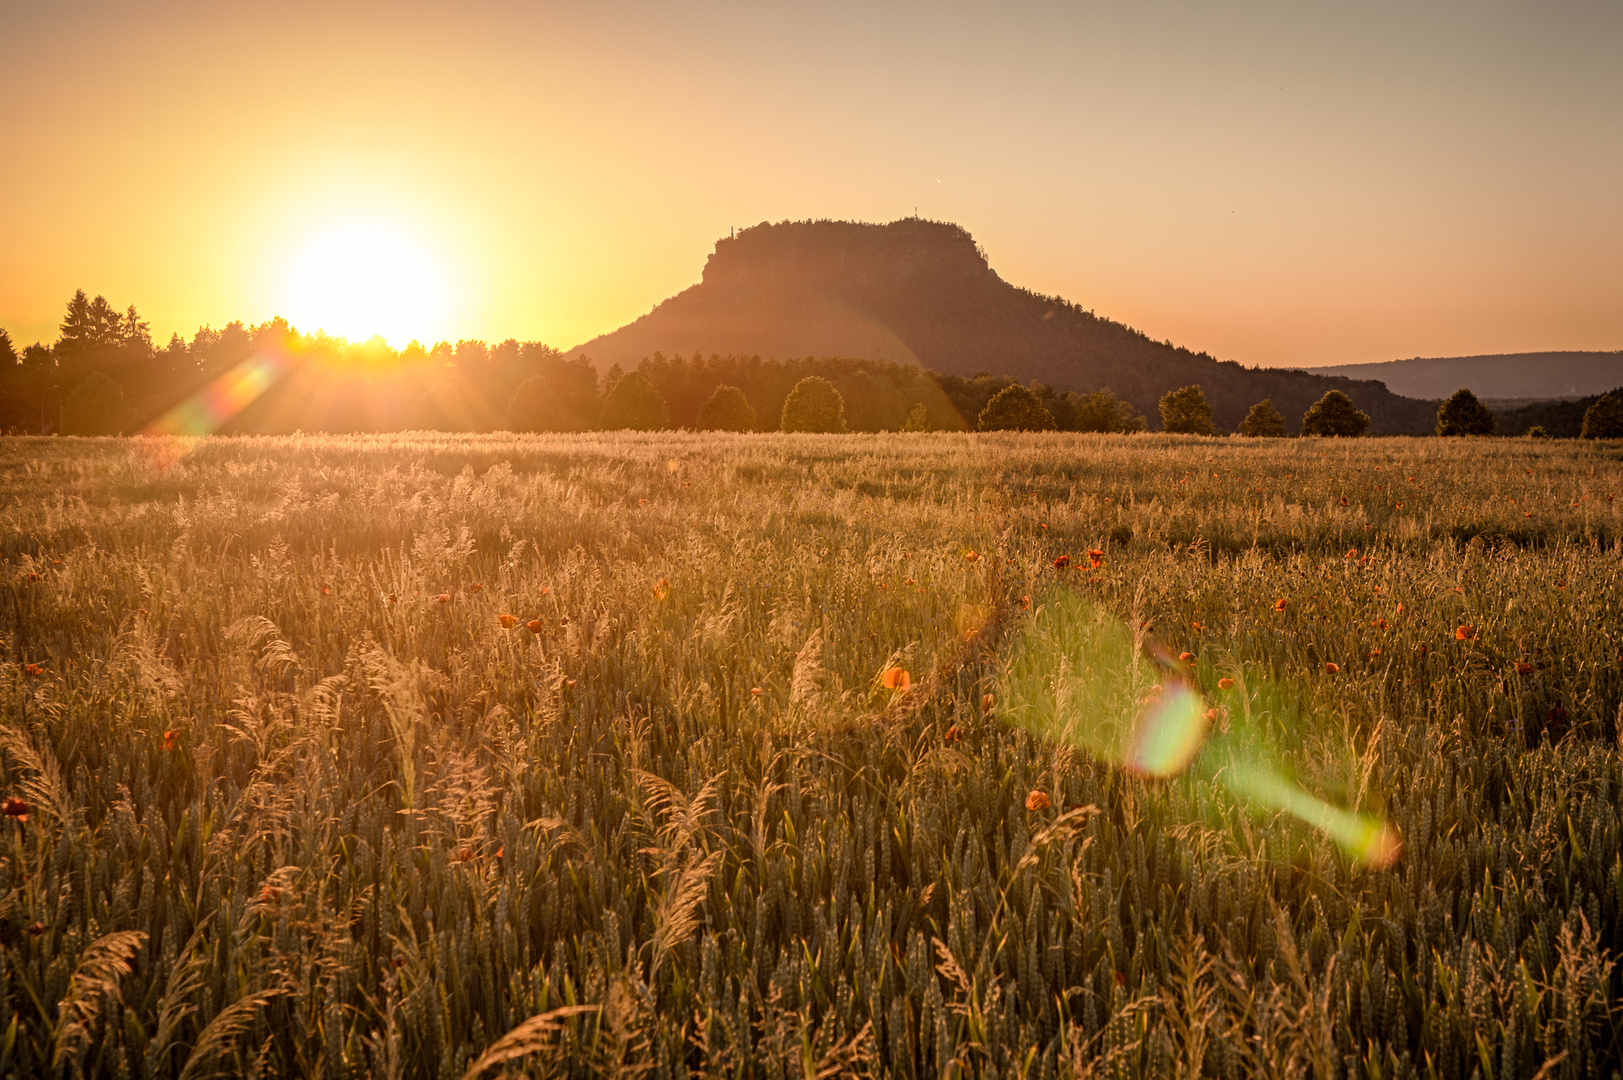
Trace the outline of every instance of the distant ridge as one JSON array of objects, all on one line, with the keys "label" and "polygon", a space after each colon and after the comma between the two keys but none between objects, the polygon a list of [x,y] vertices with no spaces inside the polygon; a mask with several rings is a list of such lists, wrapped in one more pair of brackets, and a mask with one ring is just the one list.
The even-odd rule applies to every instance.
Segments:
[{"label": "distant ridge", "polygon": [[833,221],[763,223],[717,241],[699,283],[667,300],[633,323],[574,348],[567,356],[587,356],[602,370],[613,364],[629,369],[654,353],[752,356],[781,359],[823,356],[884,359],[965,377],[983,371],[1085,392],[1109,387],[1158,424],[1158,401],[1163,392],[1192,383],[1202,386],[1220,428],[1233,431],[1253,403],[1271,397],[1294,431],[1306,409],[1329,389],[1341,389],[1371,416],[1375,433],[1427,433],[1435,423],[1435,406],[1397,396],[1381,383],[1291,370],[1250,368],[1165,343],[1057,297],[1030,292],[1001,280],[967,230],[953,224],[910,218],[883,225]]},{"label": "distant ridge", "polygon": [[1623,351],[1605,352],[1561,351],[1412,359],[1342,366],[1306,368],[1310,373],[1382,380],[1392,392],[1412,398],[1437,399],[1448,397],[1463,386],[1482,399],[1532,399],[1573,398],[1601,394],[1623,384]]}]

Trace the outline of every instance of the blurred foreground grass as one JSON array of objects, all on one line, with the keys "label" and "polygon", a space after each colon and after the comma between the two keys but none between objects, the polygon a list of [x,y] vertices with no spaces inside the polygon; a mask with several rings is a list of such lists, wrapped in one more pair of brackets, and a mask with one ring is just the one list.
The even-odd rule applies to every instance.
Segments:
[{"label": "blurred foreground grass", "polygon": [[[1511,1076],[1611,1074],[1620,1064],[1620,633],[1623,460],[1609,447],[1500,440],[1192,440],[1158,436],[660,436],[0,440],[1,643],[0,825],[0,1074],[458,1076],[468,1072],[753,1076]],[[1296,820],[1239,799],[1207,769],[1151,780],[1022,727],[1007,700],[1070,677],[1076,611],[1096,612],[1185,663],[1219,734],[1238,723],[1311,795],[1388,821],[1405,846],[1391,869],[1369,869]],[[889,667],[911,673],[906,693],[883,688]]]}]

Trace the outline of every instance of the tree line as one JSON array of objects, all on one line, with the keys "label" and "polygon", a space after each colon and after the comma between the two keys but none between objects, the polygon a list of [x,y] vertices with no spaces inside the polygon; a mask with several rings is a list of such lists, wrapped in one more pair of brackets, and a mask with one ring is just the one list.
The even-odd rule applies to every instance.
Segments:
[{"label": "tree line", "polygon": [[[302,430],[344,433],[410,430],[573,432],[606,429],[857,431],[1045,430],[1131,434],[1151,427],[1130,401],[1105,388],[1084,394],[981,370],[968,378],[892,362],[831,357],[770,360],[755,356],[650,355],[628,373],[616,363],[601,375],[587,356],[568,357],[541,342],[463,340],[393,349],[379,337],[358,344],[320,334],[301,335],[280,317],[253,326],[235,320],[219,330],[201,326],[188,342],[177,333],[159,348],[134,304],[123,309],[80,290],[68,301],[56,343],[18,348],[0,327],[0,429],[14,433],[116,434],[147,430],[285,433]],[[1540,403],[1500,416],[1464,389],[1438,407],[1437,435],[1519,434],[1623,438],[1623,390],[1575,403]],[[1213,405],[1201,384],[1162,393],[1158,403],[1160,431],[1217,435]],[[1303,435],[1358,436],[1367,433],[1371,418],[1340,390],[1330,390],[1308,408],[1299,425]],[[1261,437],[1288,435],[1286,416],[1267,398],[1250,406],[1236,433]]]}]

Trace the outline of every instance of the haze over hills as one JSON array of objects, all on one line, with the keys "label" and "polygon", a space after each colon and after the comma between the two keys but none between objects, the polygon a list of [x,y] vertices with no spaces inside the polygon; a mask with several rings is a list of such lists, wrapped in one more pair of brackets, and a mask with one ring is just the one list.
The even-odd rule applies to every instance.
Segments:
[{"label": "haze over hills", "polygon": [[1623,351],[1605,352],[1562,351],[1413,359],[1341,366],[1306,368],[1313,373],[1383,381],[1392,392],[1409,397],[1435,399],[1447,397],[1463,386],[1482,399],[1541,399],[1597,395],[1623,385]]},{"label": "haze over hills", "polygon": [[812,355],[888,359],[965,377],[984,370],[1083,393],[1109,387],[1157,424],[1159,397],[1170,389],[1199,383],[1212,405],[1217,426],[1232,431],[1254,403],[1270,397],[1295,431],[1305,410],[1329,389],[1341,389],[1371,416],[1374,433],[1426,433],[1435,424],[1435,405],[1398,396],[1380,382],[1294,370],[1249,368],[1163,342],[1062,299],[1015,287],[999,277],[967,230],[953,224],[910,218],[883,225],[832,221],[764,223],[717,241],[699,283],[656,306],[648,315],[574,349],[568,356],[587,356],[600,368],[631,368],[654,353],[758,356],[780,359]]}]

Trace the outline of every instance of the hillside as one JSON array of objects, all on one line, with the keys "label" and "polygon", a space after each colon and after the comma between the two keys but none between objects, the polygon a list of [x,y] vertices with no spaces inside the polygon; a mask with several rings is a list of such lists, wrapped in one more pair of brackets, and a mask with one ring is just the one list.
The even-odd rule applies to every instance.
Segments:
[{"label": "hillside", "polygon": [[828,221],[765,223],[717,241],[700,283],[665,301],[631,324],[587,342],[568,355],[587,355],[600,368],[633,366],[656,353],[778,357],[837,356],[884,359],[966,377],[984,370],[1082,393],[1109,387],[1155,421],[1161,394],[1197,382],[1207,394],[1219,426],[1232,431],[1255,401],[1271,397],[1294,429],[1304,411],[1329,389],[1341,389],[1370,414],[1375,433],[1426,433],[1435,423],[1435,405],[1398,396],[1378,382],[1279,369],[1255,369],[1164,343],[1072,303],[1016,287],[1000,278],[968,232],[956,225],[913,218],[880,225]]},{"label": "hillside", "polygon": [[1464,386],[1481,398],[1502,399],[1531,399],[1572,398],[1599,395],[1623,383],[1623,352],[1585,352],[1567,351],[1408,359],[1356,365],[1309,368],[1310,373],[1383,381],[1393,393],[1420,399],[1443,399]]}]

